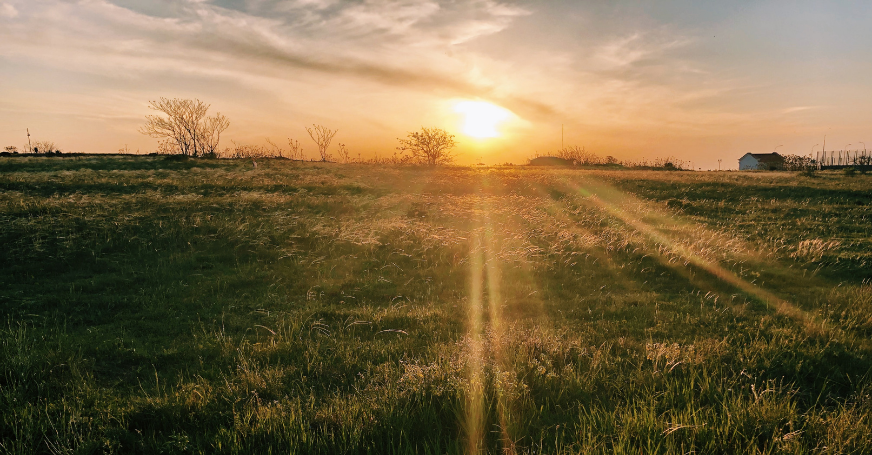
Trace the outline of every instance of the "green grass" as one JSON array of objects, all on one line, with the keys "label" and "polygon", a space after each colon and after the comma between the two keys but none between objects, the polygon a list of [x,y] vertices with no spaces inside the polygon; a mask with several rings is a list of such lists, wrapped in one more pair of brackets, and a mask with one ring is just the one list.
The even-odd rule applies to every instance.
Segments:
[{"label": "green grass", "polygon": [[872,453],[872,219],[872,176],[821,172],[810,178],[793,173],[709,173],[637,171],[388,167],[261,161],[256,171],[247,160],[166,160],[159,157],[12,157],[0,159],[0,438],[0,453],[836,453]]}]

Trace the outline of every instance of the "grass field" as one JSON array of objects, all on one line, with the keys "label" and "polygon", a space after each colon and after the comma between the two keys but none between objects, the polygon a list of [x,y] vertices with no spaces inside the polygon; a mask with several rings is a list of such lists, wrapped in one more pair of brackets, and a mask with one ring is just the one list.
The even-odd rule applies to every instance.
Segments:
[{"label": "grass field", "polygon": [[812,178],[790,173],[758,173],[390,167],[262,161],[172,160],[155,157],[0,158],[0,453],[677,453],[872,453],[872,176],[822,172]]}]

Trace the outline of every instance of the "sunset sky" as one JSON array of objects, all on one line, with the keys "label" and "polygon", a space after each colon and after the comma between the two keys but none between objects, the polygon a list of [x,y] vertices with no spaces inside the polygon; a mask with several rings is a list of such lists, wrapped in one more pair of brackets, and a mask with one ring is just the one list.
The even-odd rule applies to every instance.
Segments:
[{"label": "sunset sky", "polygon": [[[737,168],[737,159],[746,152],[808,154],[826,139],[827,149],[872,147],[872,1],[559,1],[109,0],[0,0],[0,146],[27,144],[26,127],[36,140],[52,140],[65,152],[114,152],[126,146],[144,153],[155,150],[158,141],[139,133],[151,100],[161,97],[198,98],[232,121],[221,144],[263,144],[267,137],[282,145],[289,137],[299,140],[310,157],[318,155],[303,127],[315,123],[340,130],[334,141],[346,144],[354,156],[392,155],[400,137],[423,126],[442,128],[457,135],[459,163],[522,163],[535,154],[546,155],[561,147],[561,124],[567,145],[583,146],[590,152],[630,160],[671,156],[694,162],[696,168]],[[479,105],[499,119],[489,137],[470,137],[464,121]]]}]

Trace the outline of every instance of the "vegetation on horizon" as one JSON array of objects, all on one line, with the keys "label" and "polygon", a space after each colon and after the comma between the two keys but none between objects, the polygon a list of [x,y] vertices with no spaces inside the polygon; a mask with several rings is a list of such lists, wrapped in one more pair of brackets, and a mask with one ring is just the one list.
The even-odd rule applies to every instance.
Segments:
[{"label": "vegetation on horizon", "polygon": [[429,165],[446,164],[453,162],[454,158],[452,151],[457,145],[453,135],[439,128],[430,128],[422,127],[420,132],[409,132],[406,139],[398,138],[400,145],[396,148],[399,152],[406,153],[405,159],[410,162]]},{"label": "vegetation on horizon", "polygon": [[[157,101],[149,101],[149,108],[165,115],[147,115],[145,124],[139,132],[161,140],[155,153],[159,155],[179,155],[192,157],[261,159],[266,158],[282,158],[305,162],[303,150],[298,141],[288,138],[289,148],[287,152],[267,138],[267,146],[233,144],[222,151],[219,147],[221,134],[229,128],[230,121],[220,113],[212,117],[205,116],[210,106],[197,99],[161,98]],[[453,150],[456,146],[455,136],[439,128],[422,128],[421,132],[409,132],[407,139],[397,138],[401,145],[396,148],[399,152],[388,158],[352,159],[346,144],[340,143],[337,151],[343,163],[376,164],[449,164],[454,162]],[[621,161],[612,156],[601,157],[583,147],[569,146],[556,151],[552,156],[574,166],[591,167],[619,167],[639,169],[692,170],[691,162],[673,157]],[[821,155],[843,167],[850,165],[865,173],[872,165],[872,157],[864,151],[828,151]],[[314,123],[305,129],[317,147],[321,163],[331,161],[332,157],[328,151],[333,138],[339,132]],[[788,155],[784,156],[783,170],[799,171],[810,177],[818,169],[829,164],[815,160],[810,156]],[[51,141],[37,141],[24,147],[24,155],[61,155],[61,150]],[[20,155],[17,146],[7,146],[0,156]],[[126,144],[118,153],[130,154]],[[538,151],[533,158],[541,158]]]},{"label": "vegetation on horizon", "polygon": [[[621,161],[612,156],[602,157],[592,152],[588,151],[583,147],[573,146],[565,147],[557,151],[552,155],[547,155],[563,161],[568,165],[586,167],[597,167],[641,169],[688,170],[692,170],[689,162],[673,157],[657,158],[652,161],[646,159]],[[532,160],[538,158],[543,157],[537,153]]]},{"label": "vegetation on horizon", "polygon": [[310,137],[317,145],[320,157],[322,162],[330,161],[332,157],[328,153],[329,146],[333,138],[338,131],[339,130],[332,130],[322,125],[312,124],[314,126],[305,128]]},{"label": "vegetation on horizon", "polygon": [[198,157],[203,156],[215,156],[219,150],[220,135],[229,127],[229,120],[220,113],[212,117],[205,116],[210,106],[198,100],[161,98],[157,101],[149,101],[149,108],[165,115],[150,115],[146,116],[146,124],[140,129],[141,133],[156,138],[164,140],[159,147],[159,153],[171,154],[176,153],[186,156]]}]

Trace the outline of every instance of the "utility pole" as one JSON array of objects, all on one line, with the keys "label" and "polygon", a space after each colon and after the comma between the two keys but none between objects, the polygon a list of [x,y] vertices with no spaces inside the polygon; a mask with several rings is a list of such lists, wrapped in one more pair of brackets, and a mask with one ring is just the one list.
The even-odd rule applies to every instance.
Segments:
[{"label": "utility pole", "polygon": [[826,158],[825,145],[826,135],[824,135],[822,150],[822,158],[825,162]]},{"label": "utility pole", "polygon": [[564,143],[564,126],[565,125],[561,124],[561,150],[565,148]]},{"label": "utility pole", "polygon": [[32,149],[30,136],[31,136],[29,132],[29,128],[27,128],[28,146],[28,153],[32,153],[33,149]]}]

